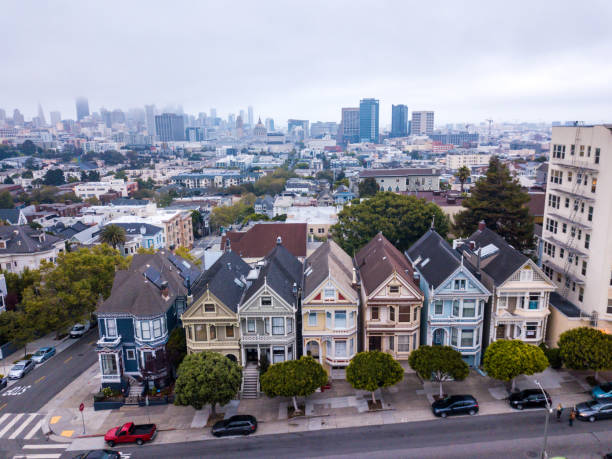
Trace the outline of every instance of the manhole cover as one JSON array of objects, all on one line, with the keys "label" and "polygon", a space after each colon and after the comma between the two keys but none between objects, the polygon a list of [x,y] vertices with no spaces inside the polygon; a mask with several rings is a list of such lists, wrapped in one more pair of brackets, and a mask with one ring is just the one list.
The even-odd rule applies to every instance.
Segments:
[{"label": "manhole cover", "polygon": [[540,454],[540,452],[538,451],[528,451],[527,453],[527,457],[533,458],[537,458]]}]

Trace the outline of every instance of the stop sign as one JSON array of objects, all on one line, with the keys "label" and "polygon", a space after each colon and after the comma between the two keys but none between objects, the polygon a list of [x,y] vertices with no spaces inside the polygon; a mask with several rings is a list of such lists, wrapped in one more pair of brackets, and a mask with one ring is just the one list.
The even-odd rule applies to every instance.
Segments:
[{"label": "stop sign", "polygon": [[82,411],[84,410],[84,405],[82,402],[79,406],[79,410]]}]

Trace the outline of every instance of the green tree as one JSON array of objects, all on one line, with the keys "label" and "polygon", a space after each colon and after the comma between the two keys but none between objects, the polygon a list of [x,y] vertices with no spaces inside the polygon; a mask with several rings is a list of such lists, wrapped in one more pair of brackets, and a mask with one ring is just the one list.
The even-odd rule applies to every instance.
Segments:
[{"label": "green tree", "polygon": [[166,347],[167,357],[169,362],[173,368],[177,369],[187,354],[185,328],[178,326],[170,334]]},{"label": "green tree", "polygon": [[125,229],[117,225],[111,224],[103,227],[100,233],[99,238],[102,243],[107,244],[113,247],[113,249],[116,249],[118,245],[123,245],[126,240],[126,234]]},{"label": "green tree", "polygon": [[338,215],[338,223],[331,227],[332,234],[337,243],[349,254],[353,254],[380,232],[401,251],[407,250],[415,242],[430,228],[433,219],[436,231],[444,237],[449,232],[449,219],[435,203],[425,201],[414,196],[406,196],[388,192],[379,192],[368,200],[345,207]]},{"label": "green tree", "polygon": [[515,390],[515,378],[520,375],[531,375],[544,371],[549,365],[548,360],[542,349],[537,346],[525,343],[519,340],[497,340],[490,344],[486,349],[483,361],[483,368],[490,377],[507,382],[512,381],[511,391]]},{"label": "green tree", "polygon": [[389,354],[378,351],[370,351],[366,352],[361,352],[355,355],[349,364],[346,370],[346,378],[353,388],[357,389],[371,391],[372,401],[376,405],[375,393],[377,389],[394,385],[403,380],[404,372],[402,366]]},{"label": "green tree", "polygon": [[163,192],[165,193],[160,193],[159,197],[158,202],[159,207],[167,207],[171,205],[174,198],[172,194],[168,192]]},{"label": "green tree", "polygon": [[566,331],[561,334],[558,342],[558,346],[563,362],[567,368],[578,370],[591,370],[595,371],[595,378],[597,379],[599,371],[612,368],[612,337],[596,329],[588,327],[579,327]]},{"label": "green tree", "polygon": [[127,175],[125,171],[126,170],[120,170],[116,172],[115,171],[114,177],[115,179],[126,180],[127,180]]},{"label": "green tree", "polygon": [[206,351],[185,356],[178,370],[178,376],[175,386],[175,405],[191,406],[198,410],[207,404],[211,404],[211,412],[214,417],[216,413],[215,407],[217,403],[223,406],[235,397],[240,388],[242,379],[242,371],[237,363],[218,353]]},{"label": "green tree", "polygon": [[12,209],[14,206],[14,202],[10,192],[6,191],[4,191],[0,193],[0,208],[5,209]]},{"label": "green tree", "polygon": [[33,172],[30,170],[25,170],[21,175],[22,178],[31,179],[33,178]]},{"label": "green tree", "polygon": [[362,197],[374,196],[379,190],[379,187],[374,177],[367,177],[358,184],[359,196]]},{"label": "green tree", "polygon": [[[201,260],[197,258],[190,253],[189,249],[188,249],[184,247],[180,246],[175,249],[175,254],[196,265],[199,266],[202,264]],[[195,282],[195,279],[191,280]]]},{"label": "green tree", "polygon": [[3,182],[5,184],[14,184],[14,180],[9,176],[6,176]]},{"label": "green tree", "polygon": [[337,180],[334,184],[334,189],[336,189],[340,186],[343,185],[347,187],[351,186],[350,185],[349,179],[345,177],[344,178]]},{"label": "green tree", "polygon": [[310,356],[303,356],[298,360],[290,360],[271,365],[268,369],[261,377],[261,387],[263,392],[270,397],[283,396],[292,398],[295,412],[298,412],[297,396],[307,397],[328,382],[328,376],[326,372],[320,364]]},{"label": "green tree", "polygon": [[533,232],[534,227],[533,220],[526,205],[529,201],[529,195],[523,191],[517,180],[513,179],[506,165],[502,164],[498,157],[493,156],[490,161],[486,177],[477,181],[475,186],[471,190],[471,196],[463,201],[463,205],[467,209],[456,214],[454,218],[456,234],[466,237],[472,234],[477,228],[480,221],[484,221],[489,228],[502,236],[511,245],[519,250],[524,251],[532,248],[534,243]]},{"label": "green tree", "polygon": [[215,230],[221,227],[227,227],[238,222],[240,222],[247,216],[254,213],[253,205],[256,197],[252,194],[247,194],[238,202],[230,206],[217,206],[212,211],[210,219],[210,225]]},{"label": "green tree", "polygon": [[201,213],[197,210],[193,210],[191,213],[192,221],[192,228],[194,239],[202,236],[202,232],[203,218]]},{"label": "green tree", "polygon": [[465,192],[464,191],[464,185],[467,181],[471,174],[471,173],[470,169],[466,166],[464,165],[459,168],[455,174],[455,175],[458,179],[460,181],[461,187],[461,193]]},{"label": "green tree", "polygon": [[452,379],[460,381],[465,379],[469,373],[469,368],[466,362],[462,358],[461,353],[448,346],[432,346],[424,345],[410,353],[409,360],[409,364],[412,369],[416,371],[423,380],[433,380],[439,383],[439,396],[443,397],[443,389],[442,384],[444,380]]},{"label": "green tree", "polygon": [[56,186],[61,185],[66,183],[65,180],[63,171],[60,169],[49,169],[45,174],[43,178],[43,183],[46,185],[51,185]]},{"label": "green tree", "polygon": [[21,144],[19,148],[20,148],[24,155],[29,156],[35,155],[37,151],[37,148],[35,144],[30,140],[26,140]]}]

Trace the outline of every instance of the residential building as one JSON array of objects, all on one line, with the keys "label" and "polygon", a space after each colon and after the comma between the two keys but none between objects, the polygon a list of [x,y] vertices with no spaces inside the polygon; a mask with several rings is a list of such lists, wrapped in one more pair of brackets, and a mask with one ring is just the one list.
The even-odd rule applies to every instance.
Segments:
[{"label": "residential building", "polygon": [[241,338],[241,361],[245,366],[250,362],[259,362],[263,354],[271,364],[294,359],[302,351],[296,347],[301,330],[296,320],[300,307],[300,300],[302,285],[302,263],[283,246],[280,236],[273,250],[249,273],[247,280],[252,282],[245,292],[238,310]]},{"label": "residential building", "polygon": [[97,311],[99,338],[96,348],[100,366],[102,386],[117,389],[125,385],[126,375],[146,381],[150,387],[165,387],[169,382],[171,371],[167,357],[166,346],[170,333],[179,323],[179,318],[186,305],[189,287],[185,287],[185,281],[180,270],[168,259],[168,253],[163,251],[155,254],[134,254],[129,269],[116,272],[110,296],[100,305]]},{"label": "residential building", "polygon": [[292,255],[303,260],[306,256],[307,223],[299,223],[261,222],[254,225],[247,230],[242,232],[236,231],[228,231],[221,239],[221,250],[231,250],[236,253],[248,263],[256,262],[262,259],[274,249],[278,239],[281,238],[283,242],[283,250],[290,252]]},{"label": "residential building", "polygon": [[[108,224],[133,224],[142,226],[147,224],[163,228],[164,233],[163,238],[165,248],[173,249],[179,247],[191,248],[193,245],[193,225],[190,211],[168,209],[164,210],[159,209],[155,214],[147,216],[134,216],[128,215],[122,216],[108,222]],[[152,243],[157,244],[157,236],[154,236]],[[142,242],[146,242],[149,236],[145,236]]]},{"label": "residential building", "polygon": [[257,198],[254,203],[254,207],[255,213],[262,214],[266,215],[271,218],[274,216],[274,199],[270,195],[266,195],[263,197]]},{"label": "residential building", "polygon": [[327,136],[335,137],[338,132],[338,123],[334,122],[322,122],[318,121],[312,123],[310,127],[310,136],[313,138],[321,138]]},{"label": "residential building", "polygon": [[309,137],[309,120],[288,119],[288,135],[295,139],[304,140]]},{"label": "residential building", "polygon": [[241,364],[240,335],[238,316],[238,309],[241,298],[248,285],[247,277],[251,268],[235,253],[227,250],[204,274],[195,281],[192,288],[193,302],[181,317],[183,326],[186,330],[186,342],[188,354],[204,351],[212,351],[220,353]]},{"label": "residential building", "polygon": [[24,225],[28,223],[28,222],[21,209],[0,209],[0,221],[8,223],[10,225]]},{"label": "residential building", "polygon": [[351,257],[333,241],[328,241],[317,248],[306,260],[304,266],[304,288],[302,294],[302,327],[303,355],[310,355],[321,363],[331,375],[343,377],[342,373],[334,370],[344,370],[358,351],[358,324],[360,303],[355,269]]},{"label": "residential building", "polygon": [[487,166],[489,163],[491,155],[487,153],[480,153],[474,152],[466,153],[460,152],[462,153],[447,153],[446,158],[446,167],[451,170],[456,170],[463,166],[470,168],[474,167]]},{"label": "residential building", "polygon": [[606,125],[553,127],[549,162],[542,238],[543,244],[542,266],[545,272],[557,286],[559,296],[551,296],[552,312],[547,340],[552,345],[563,331],[580,326],[592,326],[612,334],[612,212],[612,185],[609,179],[612,175],[612,123]]},{"label": "residential building", "polygon": [[161,142],[176,141],[184,141],[185,139],[184,116],[171,113],[163,113],[165,114],[155,116],[155,130],[158,138]]},{"label": "residential building", "polygon": [[449,346],[461,353],[464,360],[472,367],[480,366],[482,354],[482,341],[485,306],[491,295],[490,291],[479,281],[474,269],[468,264],[463,262],[463,258],[432,228],[405,252],[418,275],[419,285],[424,295],[421,323],[421,344],[445,346]]},{"label": "residential building", "polygon": [[82,120],[90,115],[89,107],[87,98],[83,97],[77,97],[76,102],[76,107],[77,121],[81,121]]},{"label": "residential building", "polygon": [[546,334],[547,320],[550,313],[548,307],[550,294],[556,290],[556,286],[533,261],[511,246],[500,236],[486,227],[485,222],[480,222],[477,230],[459,246],[459,250],[465,261],[471,265],[480,276],[480,281],[492,294],[485,316],[486,320],[482,343],[484,347],[498,339],[518,339],[528,343],[538,345],[544,341]]},{"label": "residential building", "polygon": [[362,325],[363,347],[365,351],[376,350],[390,353],[395,359],[406,360],[410,352],[419,347],[421,312],[424,296],[414,280],[414,271],[407,258],[386,239],[382,233],[378,234],[355,255],[355,264],[359,273],[362,308],[360,312]]},{"label": "residential building", "polygon": [[[411,130],[411,135],[429,135],[433,134],[434,124],[434,111],[412,111]],[[441,142],[444,143],[451,143],[449,142]]]},{"label": "residential building", "polygon": [[351,107],[349,108],[342,108],[341,124],[338,133],[338,143],[344,145],[351,143],[359,143],[360,116],[359,118],[360,111],[359,107]]},{"label": "residential building", "polygon": [[111,181],[95,182],[87,182],[77,185],[74,189],[75,194],[80,198],[85,199],[94,198],[100,199],[101,196],[113,191],[118,192],[123,197],[128,197],[128,183],[122,180],[109,180]]},{"label": "residential building", "polygon": [[359,115],[359,134],[360,142],[368,142],[379,143],[379,99],[368,98],[360,100]]},{"label": "residential building", "polygon": [[408,106],[401,104],[399,105],[392,105],[392,126],[390,136],[393,137],[405,137],[409,135],[408,128]]},{"label": "residential building", "polygon": [[247,181],[245,175],[241,172],[237,170],[209,169],[205,169],[201,172],[180,174],[172,177],[172,182],[190,189],[199,188],[208,188],[212,187],[217,188],[227,188],[234,185],[239,185],[246,181]]},{"label": "residential building", "polygon": [[360,172],[360,179],[371,177],[375,178],[380,190],[383,191],[406,192],[427,191],[436,191],[440,190],[440,174],[436,169],[426,168],[413,168],[411,169],[366,169]]},{"label": "residential building", "polygon": [[[166,244],[164,229],[160,224],[159,226],[146,223],[142,223],[134,222],[130,223],[124,222],[116,222],[112,224],[124,228],[127,238],[134,236],[138,236],[138,244],[134,249],[142,248],[158,250],[164,248]],[[134,253],[126,246],[123,245],[118,248],[122,254],[127,255]]]},{"label": "residential building", "polygon": [[33,229],[28,225],[21,225],[19,226],[0,226],[0,268],[6,272],[20,273],[26,268],[31,270],[38,269],[42,261],[54,262],[60,253],[65,250],[65,244],[63,239],[58,237],[47,234],[42,230]]},{"label": "residential building", "polygon": [[[435,134],[428,134],[430,138],[435,142],[439,142],[443,144],[451,144],[456,146],[460,146],[464,144],[478,143],[479,139],[479,134],[477,133],[459,132],[461,133]],[[433,131],[433,112],[429,112],[432,113],[431,118],[431,127]]]},{"label": "residential building", "polygon": [[286,223],[305,223],[307,226],[307,234],[309,239],[313,239],[317,238],[326,240],[329,236],[331,227],[337,223],[338,219],[337,215],[338,211],[335,206],[322,207],[316,206],[292,206],[287,211]]},{"label": "residential building", "polygon": [[349,188],[344,185],[340,185],[333,193],[334,201],[336,205],[343,205],[351,201],[357,197]]},{"label": "residential building", "polygon": [[6,298],[8,294],[8,291],[4,274],[0,274],[0,313],[6,311],[6,305],[7,307]]}]

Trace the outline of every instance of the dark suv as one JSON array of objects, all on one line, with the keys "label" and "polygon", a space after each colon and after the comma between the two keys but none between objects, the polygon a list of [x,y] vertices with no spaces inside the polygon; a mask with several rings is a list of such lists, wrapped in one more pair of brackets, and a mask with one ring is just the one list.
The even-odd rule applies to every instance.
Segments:
[{"label": "dark suv", "polygon": [[256,418],[250,415],[236,415],[216,423],[215,424],[212,429],[212,434],[216,436],[235,435],[247,435],[255,432],[257,428],[257,422]]},{"label": "dark suv", "polygon": [[601,400],[593,400],[576,405],[576,408],[578,419],[593,422],[600,419],[607,419],[612,418],[612,400],[606,399]]},{"label": "dark suv", "polygon": [[547,392],[543,392],[539,389],[528,389],[511,394],[509,398],[510,407],[520,410],[525,408],[542,407],[546,407],[547,403],[551,405],[551,398]]},{"label": "dark suv", "polygon": [[470,395],[452,395],[442,399],[435,401],[432,405],[433,414],[436,416],[445,418],[450,415],[463,414],[475,415],[479,410],[478,404],[475,398]]}]

